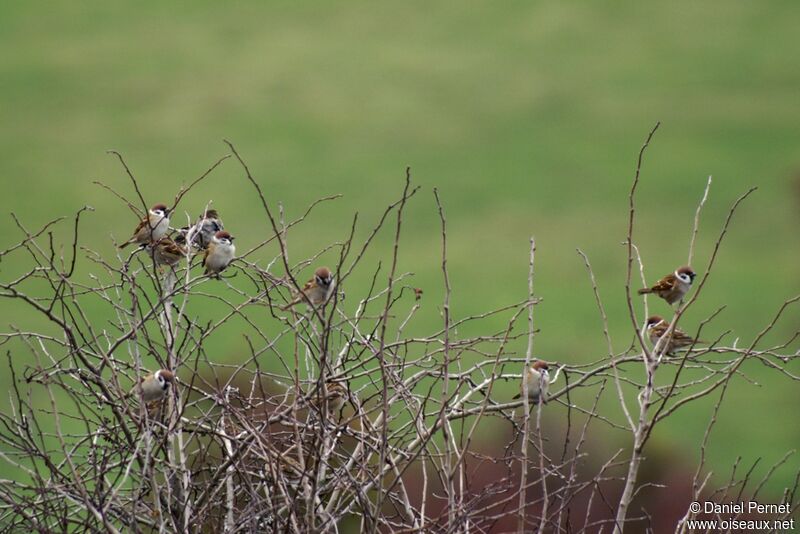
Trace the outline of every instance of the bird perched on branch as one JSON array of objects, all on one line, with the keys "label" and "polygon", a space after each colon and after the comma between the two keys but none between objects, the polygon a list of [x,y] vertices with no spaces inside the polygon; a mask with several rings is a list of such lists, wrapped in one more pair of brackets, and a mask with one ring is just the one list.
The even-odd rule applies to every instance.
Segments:
[{"label": "bird perched on branch", "polygon": [[152,255],[157,265],[175,266],[184,256],[185,258],[189,250],[182,244],[186,241],[181,238],[181,236],[177,236],[175,241],[168,237],[164,237],[149,246]]},{"label": "bird perched on branch", "polygon": [[541,360],[536,360],[523,374],[520,394],[516,395],[513,399],[518,399],[522,397],[527,385],[528,399],[537,404],[541,400],[542,404],[546,404],[546,398],[550,380],[548,368],[548,364]]},{"label": "bird perched on branch", "polygon": [[[661,345],[663,354],[673,356],[675,350],[689,346],[698,343],[704,343],[701,341],[697,341],[676,327],[673,331],[669,338],[664,340]],[[654,347],[658,344],[660,339],[667,333],[670,323],[658,315],[654,315],[647,319],[646,327],[649,338]]]},{"label": "bird perched on branch", "polygon": [[316,269],[314,276],[304,286],[301,291],[295,294],[292,301],[281,307],[281,310],[286,311],[297,304],[302,302],[314,307],[318,307],[325,304],[333,293],[335,286],[334,276],[328,267],[323,266]]},{"label": "bird perched on branch", "polygon": [[[346,386],[339,382],[328,381],[325,385],[325,390],[324,394],[327,399],[328,412],[338,413],[344,406],[348,398]],[[317,395],[316,393],[311,396],[311,403],[317,410],[321,410],[323,398],[322,395]]]},{"label": "bird perched on branch", "polygon": [[118,247],[123,249],[130,244],[134,244],[145,245],[159,240],[166,235],[169,228],[170,219],[168,218],[169,210],[166,205],[160,203],[154,205],[149,211],[147,217],[143,218],[135,229],[131,238],[127,241]]},{"label": "bird perched on branch", "polygon": [[225,270],[234,258],[235,252],[234,237],[230,235],[227,231],[218,231],[213,237],[206,250],[203,260],[203,264],[205,268],[205,274],[216,276],[218,279],[220,273]]},{"label": "bird perched on branch", "polygon": [[170,386],[176,378],[174,373],[166,369],[160,369],[141,378],[138,384],[137,383],[127,395],[139,398],[145,403],[150,403],[161,400],[165,397]]},{"label": "bird perched on branch", "polygon": [[190,240],[192,245],[202,249],[206,249],[212,241],[216,233],[225,229],[216,209],[209,209],[200,214],[194,225],[182,228],[180,232],[187,240]]},{"label": "bird perched on branch", "polygon": [[696,274],[690,266],[683,266],[676,270],[676,271],[665,276],[651,287],[638,290],[638,295],[654,293],[666,301],[671,305],[683,299],[690,289]]},{"label": "bird perched on branch", "polygon": [[315,464],[315,455],[304,449],[303,454],[304,466],[300,463],[297,452],[298,448],[294,446],[284,451],[280,452],[270,450],[268,458],[264,468],[264,474],[266,479],[274,483],[279,482],[291,485],[297,484],[304,476],[308,476],[308,473],[313,473],[313,467]]}]

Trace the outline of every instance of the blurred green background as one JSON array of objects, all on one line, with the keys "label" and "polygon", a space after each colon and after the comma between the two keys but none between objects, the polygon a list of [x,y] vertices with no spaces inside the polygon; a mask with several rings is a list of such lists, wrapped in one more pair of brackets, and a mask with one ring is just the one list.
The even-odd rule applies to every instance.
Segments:
[{"label": "blurred green background", "polygon": [[[166,201],[228,151],[221,139],[232,139],[253,170],[273,205],[281,200],[290,216],[297,216],[317,197],[343,192],[344,199],[321,207],[292,238],[295,260],[347,235],[355,210],[369,223],[400,193],[406,164],[423,190],[408,208],[400,268],[415,272],[414,284],[426,289],[419,328],[429,331],[441,321],[440,235],[431,188],[440,189],[448,217],[453,314],[461,317],[525,298],[528,236],[537,237],[536,292],[546,300],[536,309],[536,355],[552,361],[576,363],[600,359],[606,352],[600,320],[577,246],[592,259],[618,352],[632,339],[623,293],[628,192],[639,147],[655,121],[663,121],[643,164],[636,235],[651,280],[685,262],[693,215],[708,175],[715,177],[701,226],[695,265],[701,273],[731,202],[753,184],[760,188],[736,216],[703,297],[681,323],[689,331],[721,304],[727,305],[705,337],[731,329],[744,346],[767,323],[784,300],[800,292],[800,41],[800,6],[797,2],[745,3],[683,1],[663,4],[484,2],[445,5],[417,2],[397,4],[272,2],[268,4],[190,3],[5,3],[0,18],[0,170],[4,193],[0,248],[20,238],[7,213],[14,212],[31,228],[90,203],[95,208],[82,230],[83,241],[103,254],[113,255],[112,237],[126,238],[136,221],[125,207],[91,181],[99,180],[134,196],[123,170],[105,150],[120,149],[139,179],[149,202]],[[709,447],[712,469],[723,479],[735,457],[772,463],[800,442],[797,384],[753,361],[743,366],[760,384],[734,379]],[[211,198],[243,251],[268,235],[260,205],[235,162],[229,160],[183,202],[194,214]],[[693,468],[711,407],[705,401],[680,412],[655,433],[650,455]],[[246,352],[242,336],[230,331],[230,338],[214,341],[212,360],[234,361]],[[766,343],[787,339],[800,325],[800,310],[790,310]],[[0,300],[0,316],[22,327],[34,317],[22,307]],[[774,496],[790,483],[800,464],[795,456],[770,488]],[[4,281],[23,267],[23,256],[0,263]],[[616,435],[601,445],[611,450],[628,442]],[[388,233],[377,249],[385,258],[389,251]],[[358,296],[364,288],[356,279],[348,291]],[[667,314],[664,303],[651,301],[651,309]],[[97,268],[81,260],[82,274]],[[612,398],[607,410],[619,418]]]}]

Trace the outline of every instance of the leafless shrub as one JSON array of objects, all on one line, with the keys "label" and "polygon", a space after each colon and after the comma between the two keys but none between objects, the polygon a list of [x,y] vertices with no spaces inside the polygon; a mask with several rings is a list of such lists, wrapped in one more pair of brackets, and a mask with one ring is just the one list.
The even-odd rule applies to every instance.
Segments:
[{"label": "leafless shrub", "polygon": [[[640,532],[651,520],[643,509],[632,514],[631,504],[644,487],[638,476],[647,443],[658,423],[702,397],[717,395],[705,435],[694,437],[703,454],[689,497],[742,495],[752,474],[736,475],[717,494],[707,487],[710,475],[704,466],[707,441],[732,378],[743,375],[742,363],[754,359],[789,380],[799,380],[787,367],[798,355],[786,351],[797,335],[774,347],[760,343],[798,296],[785,302],[752,342],[722,346],[722,338],[667,358],[665,341],[651,348],[631,296],[645,270],[634,241],[635,197],[643,156],[655,127],[641,150],[630,195],[625,292],[636,341],[620,352],[614,349],[603,302],[588,257],[579,251],[587,269],[607,340],[607,353],[588,365],[553,361],[548,404],[504,399],[498,384],[510,380],[518,384],[521,372],[534,358],[536,292],[533,238],[529,252],[528,294],[498,309],[460,319],[451,313],[445,206],[434,190],[441,225],[442,321],[423,336],[408,336],[408,326],[432,291],[412,287],[410,274],[397,269],[405,207],[419,194],[408,171],[400,198],[389,205],[361,242],[356,240],[357,217],[347,238],[301,260],[290,260],[291,232],[327,197],[313,202],[301,217],[289,221],[268,202],[258,182],[232,144],[228,146],[260,200],[271,231],[267,239],[242,252],[218,282],[198,272],[199,253],[188,249],[186,260],[174,268],[158,267],[144,249],[114,258],[103,257],[80,241],[81,210],[73,217],[73,238],[65,250],[54,242],[51,228],[66,221],[57,218],[33,232],[14,216],[21,240],[0,253],[0,257],[25,254],[31,269],[0,284],[0,295],[33,310],[48,322],[33,330],[12,326],[0,339],[6,347],[13,388],[0,416],[0,460],[12,478],[0,480],[0,521],[6,530],[142,532],[336,532],[353,525],[366,532],[477,532],[515,528],[519,532],[621,532],[629,524]],[[325,252],[336,255],[337,289],[324,306],[279,310],[303,285],[299,275]],[[160,367],[176,372],[179,381],[155,410],[128,393],[141,376]],[[631,436],[631,448],[593,462],[601,468],[590,474],[580,465],[591,455],[592,429],[600,424]],[[205,351],[209,340],[234,323],[248,341],[250,356],[237,363],[221,363]],[[671,319],[670,334],[701,293],[714,268],[729,222],[750,189],[732,205],[699,283]],[[392,254],[378,266],[366,263],[365,254],[384,227],[394,235]],[[114,153],[132,180],[136,201],[101,183],[140,218],[149,206],[121,155]],[[478,431],[505,428],[508,444],[489,455],[476,446]],[[366,294],[346,293],[356,309],[348,314],[340,301],[349,278],[357,271],[373,281]],[[601,413],[597,406],[608,391],[617,397],[625,418],[619,422]],[[96,266],[88,282],[74,275],[77,255],[84,254]],[[561,429],[544,429],[543,411],[564,412]],[[202,322],[192,310],[196,301],[217,312],[211,322]],[[694,222],[688,256],[691,261],[707,187]],[[172,206],[224,161],[227,155],[176,196]],[[488,319],[507,318],[504,329],[487,332]],[[494,475],[486,484],[472,481],[487,466]],[[589,404],[574,403],[572,393],[588,390]],[[459,335],[466,327],[483,333],[472,338]],[[715,314],[699,325],[694,337],[699,337]],[[280,370],[262,365],[266,359],[280,363]],[[784,497],[793,503],[796,484]],[[670,381],[656,379],[666,367]]]}]

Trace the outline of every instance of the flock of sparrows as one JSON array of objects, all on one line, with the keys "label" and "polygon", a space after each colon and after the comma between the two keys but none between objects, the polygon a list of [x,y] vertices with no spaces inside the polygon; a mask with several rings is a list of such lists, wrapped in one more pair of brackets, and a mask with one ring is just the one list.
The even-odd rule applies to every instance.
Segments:
[{"label": "flock of sparrows", "polygon": [[119,246],[120,250],[133,243],[148,249],[157,265],[174,266],[183,258],[187,257],[190,246],[204,251],[202,263],[205,269],[205,274],[218,277],[228,266],[235,257],[234,237],[225,230],[216,210],[208,209],[203,212],[193,226],[181,228],[174,239],[168,235],[170,229],[169,208],[163,204],[156,204],[149,211],[146,217],[139,222],[130,239]]},{"label": "flock of sparrows", "polygon": [[[206,275],[217,277],[228,267],[235,257],[234,237],[226,231],[216,210],[206,209],[193,226],[181,228],[174,239],[168,235],[170,231],[169,208],[163,204],[155,204],[139,223],[130,239],[120,245],[121,249],[131,244],[136,244],[149,250],[156,264],[172,267],[188,256],[189,246],[204,251],[202,263]],[[335,288],[334,274],[325,266],[316,269],[314,275],[288,303],[279,309],[286,311],[301,302],[315,308],[324,305],[331,297]],[[652,286],[638,290],[638,294],[655,294],[671,305],[682,301],[690,289],[696,275],[690,266],[683,266],[662,278]],[[550,382],[548,362],[536,359],[522,375],[521,393],[513,397],[518,400],[527,389],[528,399],[535,403],[545,403]],[[176,377],[171,370],[161,369],[144,377],[131,393],[141,398],[144,403],[150,404],[162,401]],[[675,328],[669,338],[664,340],[663,351],[665,355],[674,355],[676,350],[698,342],[679,329]],[[647,318],[646,327],[650,342],[656,346],[669,329],[670,323],[660,316],[654,315]],[[342,409],[347,395],[343,385],[339,383],[330,383],[326,385],[329,409]]]},{"label": "flock of sparrows", "polygon": [[[682,301],[691,288],[696,274],[690,266],[683,266],[662,278],[652,286],[638,290],[638,295],[654,294],[663,299],[671,305]],[[541,360],[535,360],[523,374],[520,394],[516,395],[514,399],[519,399],[527,388],[529,400],[536,404],[540,402],[545,403],[550,380],[548,364]],[[696,340],[678,328],[674,328],[670,336],[662,341],[663,353],[670,356],[674,355],[676,350],[701,342]],[[646,331],[651,342],[655,347],[670,328],[670,323],[659,315],[651,315],[646,322]]]},{"label": "flock of sparrows", "polygon": [[[178,229],[173,238],[170,234],[170,209],[164,204],[160,203],[153,206],[135,228],[131,237],[118,247],[123,249],[132,243],[148,251],[157,265],[173,267],[189,255],[190,247],[203,252],[202,264],[206,275],[218,278],[235,258],[234,236],[227,232],[216,210],[207,208],[198,218],[194,225]],[[285,311],[300,303],[315,307],[323,306],[331,297],[335,288],[334,276],[328,267],[323,266],[316,269],[314,276],[280,309]],[[128,395],[139,397],[148,407],[165,399],[170,386],[176,379],[175,374],[166,368],[144,376]],[[344,403],[340,384],[330,384],[328,394],[332,399],[330,405],[337,407]]]}]

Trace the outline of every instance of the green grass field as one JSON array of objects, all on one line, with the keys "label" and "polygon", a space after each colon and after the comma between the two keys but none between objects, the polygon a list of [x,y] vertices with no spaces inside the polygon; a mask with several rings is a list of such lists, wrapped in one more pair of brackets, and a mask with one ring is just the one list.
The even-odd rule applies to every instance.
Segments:
[{"label": "green grass field", "polygon": [[[235,6],[211,1],[172,7],[154,2],[130,4],[6,4],[0,18],[0,178],[4,187],[0,249],[20,239],[8,213],[15,212],[30,229],[88,204],[95,208],[82,230],[83,240],[101,253],[113,254],[112,237],[125,238],[136,220],[114,197],[91,182],[98,180],[133,196],[124,172],[106,150],[122,151],[151,201],[168,200],[227,151],[222,138],[233,140],[271,199],[295,217],[318,197],[341,193],[345,198],[320,208],[292,239],[296,259],[346,236],[356,210],[363,221],[373,221],[400,192],[407,164],[422,190],[407,212],[401,264],[426,291],[420,323],[441,321],[440,236],[432,189],[438,186],[448,215],[453,314],[464,316],[525,298],[528,237],[537,238],[536,291],[545,300],[536,310],[536,355],[555,362],[588,362],[606,354],[602,328],[578,247],[592,259],[618,351],[632,339],[624,293],[627,196],[641,142],[657,120],[663,122],[646,156],[638,199],[637,237],[651,279],[685,262],[694,211],[708,175],[715,177],[701,225],[695,267],[702,271],[731,202],[752,185],[760,187],[737,214],[703,297],[681,322],[688,331],[724,303],[727,307],[710,327],[709,337],[730,328],[744,345],[767,323],[784,300],[800,292],[800,45],[797,38],[800,10],[798,3],[742,4],[714,1],[649,4],[474,3],[458,7],[414,3]],[[798,384],[749,362],[744,367],[761,385],[735,378],[710,443],[711,467],[722,479],[737,456],[770,464],[800,442],[800,424],[792,408],[800,398]],[[186,199],[196,212],[211,198],[243,249],[263,239],[269,231],[258,201],[235,162],[228,161]],[[657,430],[651,456],[669,462],[686,460],[693,467],[710,410],[706,401],[681,412]],[[232,331],[228,340],[216,339],[209,349],[219,361],[233,361],[245,351],[243,338]],[[31,312],[0,300],[2,326],[35,324]],[[797,307],[784,317],[770,342],[788,338],[800,324]],[[769,488],[777,496],[800,466],[795,456]],[[0,263],[3,280],[25,267],[16,256]],[[388,237],[376,251],[390,253]],[[83,275],[94,267],[81,260]],[[666,305],[650,303],[664,314]]]}]

